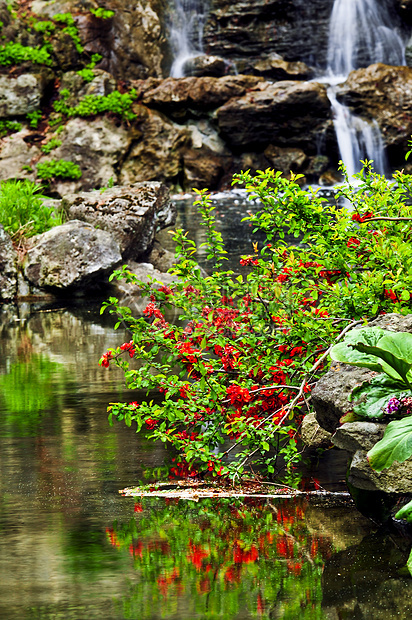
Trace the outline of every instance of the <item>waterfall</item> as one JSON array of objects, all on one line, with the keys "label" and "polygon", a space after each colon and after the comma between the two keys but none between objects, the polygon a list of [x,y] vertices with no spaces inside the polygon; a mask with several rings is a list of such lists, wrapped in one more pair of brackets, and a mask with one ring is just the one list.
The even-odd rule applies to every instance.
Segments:
[{"label": "waterfall", "polygon": [[171,77],[184,77],[184,65],[190,59],[203,54],[203,29],[207,15],[208,5],[208,0],[174,0],[174,5],[171,12],[170,21],[170,41],[173,57],[173,62],[170,71]]},{"label": "waterfall", "polygon": [[354,116],[346,106],[338,102],[336,96],[336,85],[345,79],[352,70],[378,62],[397,66],[405,64],[404,43],[400,34],[396,29],[386,3],[378,0],[335,0],[330,21],[327,74],[330,85],[328,92],[334,116],[334,125],[341,156],[350,176],[360,170],[360,159],[374,160],[374,169],[384,175],[388,170],[382,137],[376,121],[369,122],[359,117]]}]

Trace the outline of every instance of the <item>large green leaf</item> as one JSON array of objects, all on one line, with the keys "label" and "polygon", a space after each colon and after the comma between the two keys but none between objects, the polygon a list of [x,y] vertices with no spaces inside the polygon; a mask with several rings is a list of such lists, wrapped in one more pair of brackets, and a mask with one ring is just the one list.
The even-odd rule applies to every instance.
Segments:
[{"label": "large green leaf", "polygon": [[390,376],[397,378],[401,378],[407,383],[407,376],[412,367],[412,334],[400,332],[386,332],[386,334],[380,339],[376,345],[371,345],[367,343],[359,342],[352,345],[358,352],[377,357],[383,360],[382,369]]},{"label": "large green leaf", "polygon": [[376,356],[363,353],[355,349],[350,345],[356,345],[360,343],[370,346],[376,346],[378,343],[388,332],[378,327],[374,327],[357,330],[351,330],[346,336],[344,341],[333,346],[329,354],[333,360],[356,366],[368,368],[373,371],[382,372],[382,364]]},{"label": "large green leaf", "polygon": [[407,567],[411,575],[412,575],[412,549],[409,556],[407,563]]},{"label": "large green leaf", "polygon": [[412,455],[412,416],[408,416],[400,420],[396,420],[389,423],[382,439],[374,445],[372,449],[368,452],[368,457],[371,467],[379,473],[384,469],[390,467],[394,461],[402,463]]},{"label": "large green leaf", "polygon": [[353,389],[350,398],[353,402],[355,396],[357,401],[361,402],[355,402],[353,409],[354,413],[359,417],[369,419],[381,419],[385,414],[385,408],[390,398],[394,397],[400,399],[411,395],[409,392],[405,392],[405,387],[402,383],[398,382],[383,374],[379,374],[370,381],[365,381],[359,386]]},{"label": "large green leaf", "polygon": [[396,513],[395,516],[396,519],[405,519],[407,522],[412,523],[412,500],[411,500]]}]

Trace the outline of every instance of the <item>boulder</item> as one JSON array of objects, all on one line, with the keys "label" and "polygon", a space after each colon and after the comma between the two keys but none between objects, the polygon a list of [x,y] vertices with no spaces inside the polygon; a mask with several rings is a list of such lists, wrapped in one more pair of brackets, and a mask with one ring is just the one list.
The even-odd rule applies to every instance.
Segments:
[{"label": "boulder", "polygon": [[306,445],[313,448],[323,448],[331,446],[331,434],[323,429],[319,424],[314,413],[308,413],[303,419],[300,431],[302,442]]},{"label": "boulder", "polygon": [[142,182],[134,185],[108,188],[103,192],[98,191],[67,195],[62,199],[62,207],[71,219],[81,220],[99,229],[109,232],[119,245],[122,258],[138,259],[151,248],[156,230],[174,224],[176,212],[170,200],[169,192],[166,186],[158,182]]},{"label": "boulder", "polygon": [[99,187],[107,185],[110,180],[116,181],[119,161],[123,158],[132,141],[132,135],[125,127],[114,120],[106,117],[97,117],[92,119],[74,118],[68,121],[63,130],[58,136],[62,143],[60,146],[41,158],[41,162],[61,159],[75,163],[80,167],[82,174],[80,179],[69,180],[57,178],[53,181],[51,186],[53,190],[62,195],[79,191],[86,191]]},{"label": "boulder", "polygon": [[6,75],[0,75],[0,118],[22,116],[39,109],[41,100],[44,90],[45,84],[41,76],[29,73],[23,73],[17,77],[13,77]]},{"label": "boulder", "polygon": [[5,232],[4,228],[0,223],[0,300],[7,300],[12,299],[16,296],[17,290],[17,255],[9,235]]},{"label": "boulder", "polygon": [[143,108],[141,120],[139,125],[140,137],[135,140],[127,154],[124,162],[121,167],[119,178],[121,184],[127,185],[142,181],[164,181],[176,183],[181,172],[181,150],[189,141],[190,135],[187,129],[169,120],[162,114],[156,111]]},{"label": "boulder", "polygon": [[26,128],[18,132],[5,137],[0,140],[0,180],[5,180],[11,178],[15,178],[22,179],[26,178],[34,180],[35,176],[33,170],[33,166],[41,154],[40,148],[29,142],[31,134]]},{"label": "boulder", "polygon": [[395,67],[379,63],[351,72],[346,82],[340,86],[337,95],[338,99],[350,107],[354,114],[368,120],[375,119],[379,125],[391,165],[404,167],[404,157],[407,150],[407,143],[412,131],[412,68],[407,66]]},{"label": "boulder", "polygon": [[120,249],[118,244],[109,232],[93,228],[89,223],[73,220],[34,237],[30,239],[23,266],[24,275],[29,282],[36,287],[57,291],[79,289],[86,287],[97,286],[107,279],[107,275],[120,263],[121,259]]},{"label": "boulder", "polygon": [[152,108],[156,108],[173,117],[180,119],[193,116],[193,112],[207,112],[222,105],[234,97],[241,97],[250,89],[263,82],[263,78],[255,76],[237,75],[229,75],[221,78],[211,77],[168,78],[164,80],[149,80],[132,83],[141,98],[142,103]]},{"label": "boulder", "polygon": [[212,77],[221,77],[228,73],[229,63],[219,56],[215,56],[203,54],[188,59],[183,66],[183,74],[186,76],[192,76],[203,77],[207,76]]},{"label": "boulder", "polygon": [[305,63],[298,61],[291,62],[284,60],[279,54],[273,53],[265,57],[258,60],[253,66],[253,70],[255,74],[265,77],[267,79],[279,81],[286,80],[309,80],[313,78],[315,74],[314,68],[309,68]]},{"label": "boulder", "polygon": [[316,153],[317,143],[326,136],[331,123],[331,111],[325,85],[313,82],[284,81],[275,83],[263,82],[241,97],[232,99],[218,109],[216,113],[218,124],[222,135],[230,145],[236,148],[264,148],[270,144],[288,147],[298,147],[308,152]]},{"label": "boulder", "polygon": [[264,154],[271,167],[278,171],[283,172],[285,176],[290,176],[290,172],[299,173],[303,172],[308,161],[308,158],[302,149],[290,147],[279,147],[271,144],[265,149]]}]

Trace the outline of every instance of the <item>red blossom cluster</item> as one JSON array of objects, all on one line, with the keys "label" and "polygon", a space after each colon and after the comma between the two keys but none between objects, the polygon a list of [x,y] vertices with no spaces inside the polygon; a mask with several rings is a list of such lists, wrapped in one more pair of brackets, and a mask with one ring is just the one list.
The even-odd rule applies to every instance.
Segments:
[{"label": "red blossom cluster", "polygon": [[351,218],[352,220],[357,222],[362,223],[371,218],[375,215],[373,214],[375,213],[367,211],[362,217],[358,212],[353,213]]}]

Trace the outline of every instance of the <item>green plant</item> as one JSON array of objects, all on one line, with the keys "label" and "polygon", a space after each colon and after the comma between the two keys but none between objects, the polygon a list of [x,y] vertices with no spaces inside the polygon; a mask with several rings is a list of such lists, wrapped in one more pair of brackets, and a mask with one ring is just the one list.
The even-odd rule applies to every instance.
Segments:
[{"label": "green plant", "polygon": [[113,177],[110,177],[108,181],[106,186],[101,187],[99,191],[101,192],[99,193],[105,193],[103,192],[109,188],[111,188],[115,185]]},{"label": "green plant", "polygon": [[0,182],[0,221],[8,233],[13,237],[29,237],[46,231],[56,225],[62,223],[62,215],[54,209],[48,207],[43,204],[44,196],[41,194],[42,186],[27,180],[22,181],[10,180]]},{"label": "green plant", "polygon": [[118,91],[115,91],[106,96],[102,95],[86,95],[76,106],[72,107],[68,106],[66,102],[67,97],[57,100],[53,105],[55,111],[70,117],[78,116],[82,117],[95,116],[99,114],[103,114],[109,112],[117,115],[126,120],[130,121],[134,120],[137,116],[130,110],[136,97],[136,91],[133,89],[127,93],[122,94]]},{"label": "green plant", "polygon": [[95,75],[93,71],[93,70],[95,66],[102,58],[102,56],[98,54],[94,54],[91,59],[91,61],[86,67],[81,70],[77,72],[83,79],[86,83],[90,82],[94,79]]},{"label": "green plant", "polygon": [[115,13],[114,11],[106,9],[102,7],[100,7],[96,9],[90,9],[90,12],[96,17],[102,19],[109,19],[113,17],[114,17]]},{"label": "green plant", "polygon": [[0,120],[0,137],[2,137],[10,133],[21,131],[22,127],[21,123],[14,121],[4,120]]},{"label": "green plant", "polygon": [[30,127],[35,128],[37,128],[40,121],[42,117],[42,112],[40,111],[35,111],[27,113],[26,117],[29,122]]},{"label": "green plant", "polygon": [[35,21],[32,26],[35,31],[44,34],[48,35],[55,31],[56,27],[56,25],[51,21]]},{"label": "green plant", "polygon": [[37,164],[37,177],[43,180],[48,181],[54,178],[75,179],[79,179],[82,175],[80,167],[76,164],[70,161],[60,160],[48,160]]},{"label": "green plant", "polygon": [[42,151],[42,152],[47,154],[49,153],[54,149],[59,147],[62,143],[62,141],[56,138],[53,138],[50,140],[45,144],[40,147]]},{"label": "green plant", "polygon": [[83,53],[84,49],[82,45],[78,30],[75,24],[75,21],[73,17],[70,13],[63,14],[57,14],[52,17],[55,22],[66,24],[66,28],[63,28],[62,33],[66,34],[71,37],[79,54]]},{"label": "green plant", "polygon": [[49,53],[44,45],[42,48],[37,47],[35,48],[23,45],[19,43],[9,42],[0,46],[0,65],[6,66],[9,65],[16,65],[25,62],[30,62],[36,64],[47,65],[51,65],[52,61]]},{"label": "green plant", "polygon": [[[132,340],[104,354],[100,361],[104,367],[113,363],[124,369],[127,387],[148,392],[144,402],[111,403],[109,416],[151,431],[151,437],[174,447],[176,460],[171,473],[223,476],[235,479],[258,466],[265,475],[293,474],[293,466],[299,458],[298,429],[303,416],[310,408],[310,390],[321,374],[327,370],[329,349],[355,326],[389,311],[411,312],[412,269],[410,254],[412,210],[408,200],[412,186],[412,177],[398,172],[392,182],[373,172],[370,163],[365,163],[354,184],[347,178],[339,192],[353,207],[330,204],[315,191],[301,189],[298,174],[288,180],[272,170],[260,171],[253,177],[247,172],[235,176],[234,182],[244,184],[252,199],[260,199],[259,213],[246,217],[264,236],[264,242],[253,244],[253,254],[241,258],[240,263],[249,272],[242,276],[224,268],[225,253],[220,234],[216,231],[213,209],[205,192],[199,192],[198,204],[206,232],[205,246],[211,271],[205,278],[193,257],[197,247],[183,231],[175,231],[177,262],[173,272],[177,280],[172,286],[156,286],[138,281],[125,266],[114,275],[135,282],[149,299],[142,317],[136,317],[113,297],[105,305],[132,332]],[[123,355],[139,359],[139,368],[131,368]],[[300,246],[287,245],[286,234],[300,239]],[[179,314],[179,321],[173,325],[167,318],[172,310]]]}]

